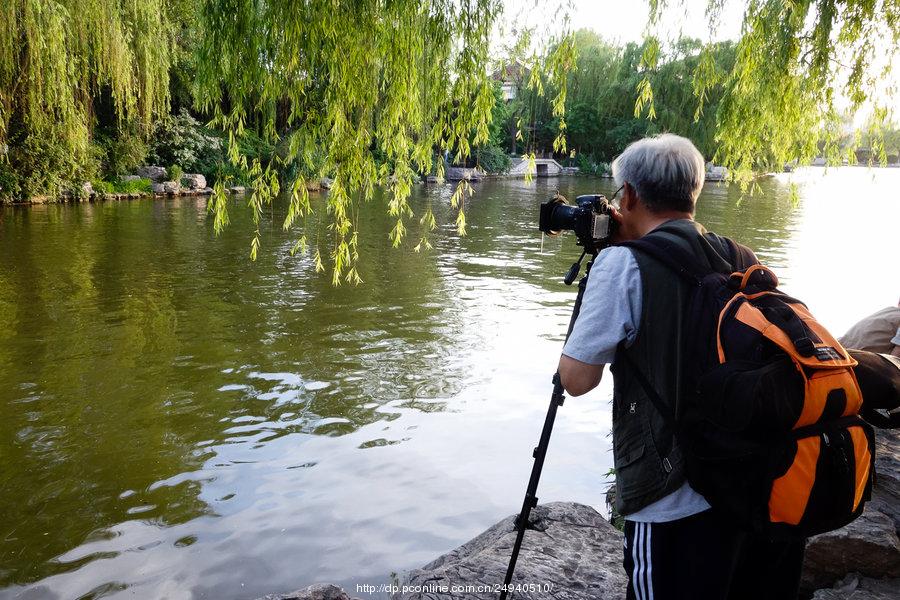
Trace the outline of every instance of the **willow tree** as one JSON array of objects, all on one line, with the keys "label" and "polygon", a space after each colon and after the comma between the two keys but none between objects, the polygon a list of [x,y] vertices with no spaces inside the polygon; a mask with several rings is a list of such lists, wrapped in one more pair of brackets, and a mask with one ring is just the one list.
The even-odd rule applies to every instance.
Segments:
[{"label": "willow tree", "polygon": [[[334,179],[326,202],[331,218],[327,243],[310,243],[318,269],[329,263],[334,283],[360,281],[355,265],[358,251],[357,206],[371,199],[376,185],[387,186],[387,210],[395,219],[390,238],[398,245],[414,226],[419,248],[428,246],[428,232],[436,227],[435,217],[429,209],[415,216],[408,202],[414,177],[436,170],[440,176],[444,165],[436,157],[446,152],[463,161],[474,147],[487,141],[494,94],[488,69],[491,35],[503,4],[498,0],[267,0],[205,0],[203,11],[205,37],[201,45],[197,82],[199,106],[214,115],[214,123],[228,131],[233,161],[242,162],[252,179],[250,205],[257,225],[264,206],[281,189],[275,165],[241,159],[235,142],[254,113],[263,115],[264,129],[269,136],[283,135],[280,146],[287,149],[280,159],[296,177],[287,184],[289,201],[284,228],[310,214],[312,209],[304,181],[326,175]],[[458,232],[465,231],[464,200],[473,190],[463,181],[452,196]],[[219,181],[213,199],[217,229],[229,222],[223,183]],[[562,75],[568,66],[560,54],[554,70]],[[293,250],[307,248],[307,237],[299,236]],[[259,246],[258,227],[250,249],[254,257]]]},{"label": "willow tree", "polygon": [[[745,186],[756,171],[777,169],[790,162],[806,163],[821,153],[832,162],[840,162],[842,152],[853,162],[854,143],[842,148],[844,115],[855,113],[866,104],[872,112],[876,141],[880,126],[890,119],[897,92],[887,84],[900,39],[900,0],[750,0],[746,5],[734,67],[726,73],[716,69],[710,48],[705,49],[693,74],[698,116],[711,87],[722,84],[726,87],[717,112],[717,160],[731,168],[736,179]],[[650,33],[642,61],[646,73],[639,86],[635,114],[654,114],[652,76],[661,49],[659,36],[665,8],[684,4],[683,0],[651,0]],[[707,16],[713,28],[728,0],[708,0]],[[884,161],[884,145],[875,141],[875,156]]]},{"label": "willow tree", "polygon": [[[111,0],[4,0],[0,5],[0,148],[4,149],[0,160],[14,163],[14,168],[25,169],[25,159],[31,158],[39,171],[42,162],[62,161],[73,170],[86,163],[93,117],[93,101],[100,94],[110,94],[118,118],[148,124],[158,113],[167,109],[171,42],[167,17],[168,0],[115,1]],[[64,179],[34,183],[35,189],[23,192],[56,193]],[[78,173],[62,173],[73,180]],[[55,164],[43,167],[52,171]]]}]

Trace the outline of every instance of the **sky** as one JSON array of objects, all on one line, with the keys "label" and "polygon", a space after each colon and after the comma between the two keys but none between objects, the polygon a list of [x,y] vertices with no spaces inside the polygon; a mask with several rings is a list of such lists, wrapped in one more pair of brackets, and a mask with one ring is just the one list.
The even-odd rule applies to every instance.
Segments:
[{"label": "sky", "polygon": [[[641,41],[648,19],[649,6],[647,0],[507,0],[504,20],[509,28],[524,25],[555,33],[563,30],[562,15],[567,11],[571,18],[570,28],[575,29],[584,28],[593,29],[609,40],[623,43]],[[683,7],[665,12],[662,21],[667,25],[663,33],[675,39],[681,31],[686,35],[710,40],[710,21],[704,13],[708,0],[686,0]],[[715,21],[715,31],[712,35],[713,40],[738,39],[745,2],[733,0],[727,2],[722,14]]]}]

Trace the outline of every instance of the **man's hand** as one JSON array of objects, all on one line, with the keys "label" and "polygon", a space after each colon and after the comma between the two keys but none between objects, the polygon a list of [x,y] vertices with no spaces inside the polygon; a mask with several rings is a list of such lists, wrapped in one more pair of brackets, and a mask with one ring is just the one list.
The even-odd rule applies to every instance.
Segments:
[{"label": "man's hand", "polygon": [[562,355],[559,363],[558,370],[562,384],[568,394],[572,396],[579,396],[584,394],[598,386],[602,376],[604,365],[593,365],[579,361],[565,355]]},{"label": "man's hand", "polygon": [[638,238],[641,236],[634,231],[625,220],[622,214],[618,209],[611,207],[610,216],[616,223],[616,227],[615,231],[610,238],[610,243],[614,244]]}]

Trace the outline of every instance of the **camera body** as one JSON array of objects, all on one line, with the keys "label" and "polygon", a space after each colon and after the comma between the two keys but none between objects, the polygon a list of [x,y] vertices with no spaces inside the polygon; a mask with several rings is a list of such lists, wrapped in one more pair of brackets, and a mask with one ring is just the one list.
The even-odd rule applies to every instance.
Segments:
[{"label": "camera body", "polygon": [[587,253],[595,254],[608,245],[611,237],[615,232],[618,224],[612,217],[612,206],[603,194],[582,195],[577,197],[575,205],[569,205],[564,197],[558,194],[540,206],[539,230],[552,235],[557,235],[565,230],[573,230],[576,236],[576,243],[584,248]]}]

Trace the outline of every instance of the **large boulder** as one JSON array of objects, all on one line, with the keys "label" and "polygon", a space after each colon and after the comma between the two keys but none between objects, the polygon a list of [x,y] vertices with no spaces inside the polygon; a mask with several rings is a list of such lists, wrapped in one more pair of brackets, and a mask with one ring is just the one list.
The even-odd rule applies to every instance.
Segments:
[{"label": "large boulder", "polygon": [[184,174],[181,178],[181,185],[190,190],[201,190],[207,187],[207,182],[205,176],[201,174]]},{"label": "large boulder", "polygon": [[896,600],[900,595],[900,579],[875,580],[867,578],[862,578],[857,574],[852,574],[839,582],[831,589],[816,590],[812,600]]},{"label": "large boulder", "polygon": [[[619,600],[625,598],[627,580],[622,564],[622,534],[591,507],[570,502],[556,502],[538,506],[532,511],[512,582],[526,586],[513,594],[517,600],[553,598],[557,600]],[[392,600],[430,600],[449,598],[456,600],[496,600],[498,594],[489,588],[503,582],[516,534],[513,515],[499,522],[475,538],[421,568],[409,572],[399,583],[400,591],[392,594]],[[468,591],[432,592],[437,589],[479,585],[487,587],[486,591]],[[431,591],[416,591],[417,587],[426,589]]]},{"label": "large boulder", "polygon": [[179,182],[173,181],[167,181],[162,183],[164,192],[168,194],[178,194],[181,190],[181,186]]},{"label": "large boulder", "polygon": [[481,181],[485,174],[477,168],[455,167],[447,167],[445,176],[447,180],[452,181],[466,180],[467,181]]},{"label": "large boulder", "polygon": [[895,530],[900,531],[900,430],[878,429],[876,433],[876,482],[872,500],[869,505],[890,517],[894,522]]},{"label": "large boulder", "polygon": [[153,182],[161,182],[166,180],[168,176],[167,171],[164,167],[156,166],[145,166],[137,169],[136,173],[138,177],[149,179]]},{"label": "large boulder", "polygon": [[900,577],[900,544],[892,519],[882,513],[868,507],[860,517],[845,527],[813,537],[807,543],[802,582],[802,588],[815,589],[832,586],[835,581],[852,572],[857,572],[873,578]]},{"label": "large boulder", "polygon": [[259,600],[359,600],[359,599],[348,596],[344,590],[337,586],[330,584],[315,584],[307,588],[286,594],[271,594],[258,599]]}]

